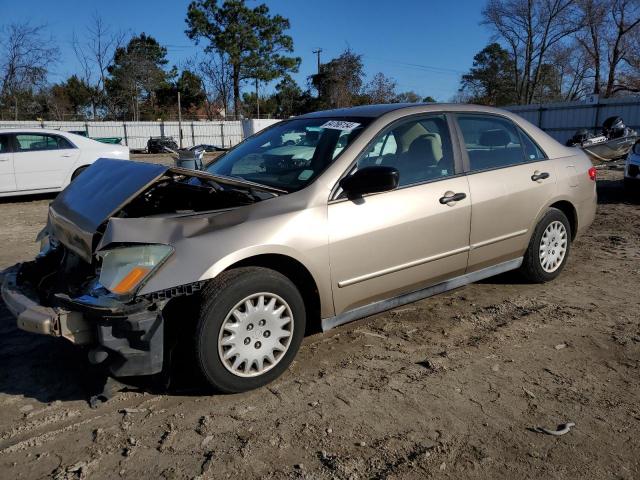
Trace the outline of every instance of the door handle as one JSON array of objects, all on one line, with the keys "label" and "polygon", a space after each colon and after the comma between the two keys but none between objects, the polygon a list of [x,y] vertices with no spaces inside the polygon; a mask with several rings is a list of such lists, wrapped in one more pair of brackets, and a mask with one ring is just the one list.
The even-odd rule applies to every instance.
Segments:
[{"label": "door handle", "polygon": [[546,172],[540,172],[536,170],[532,176],[531,175],[531,180],[533,181],[537,181],[546,179],[550,177],[550,174]]},{"label": "door handle", "polygon": [[66,158],[68,158],[72,156],[71,154],[62,154],[61,157]]},{"label": "door handle", "polygon": [[453,206],[457,202],[466,198],[466,194],[462,192],[456,193],[448,191],[444,195],[444,196],[439,199],[439,202],[444,205]]},{"label": "door handle", "polygon": [[10,160],[10,158],[4,158],[0,157],[0,162],[6,162]]}]

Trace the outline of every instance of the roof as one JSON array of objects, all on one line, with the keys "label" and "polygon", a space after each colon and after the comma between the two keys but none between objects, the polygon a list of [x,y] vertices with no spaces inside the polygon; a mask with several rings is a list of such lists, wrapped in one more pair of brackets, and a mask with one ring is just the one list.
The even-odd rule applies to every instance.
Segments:
[{"label": "roof", "polygon": [[366,105],[336,109],[319,111],[306,114],[301,116],[303,118],[334,117],[366,117],[377,118],[389,112],[407,107],[419,105],[424,105],[422,104],[417,104],[399,103],[397,104],[382,104]]},{"label": "roof", "polygon": [[15,126],[17,127],[4,128],[0,128],[0,133],[4,134],[17,132],[22,133],[33,133],[56,134],[67,134],[78,135],[71,132],[63,130],[55,129],[51,129],[35,127],[25,127]]},{"label": "roof", "polygon": [[410,110],[414,112],[445,111],[465,111],[508,114],[509,112],[491,107],[471,104],[447,103],[398,103],[394,104],[381,104],[367,105],[314,112],[300,116],[299,118],[349,117],[361,117],[378,118],[388,113],[400,110]]}]

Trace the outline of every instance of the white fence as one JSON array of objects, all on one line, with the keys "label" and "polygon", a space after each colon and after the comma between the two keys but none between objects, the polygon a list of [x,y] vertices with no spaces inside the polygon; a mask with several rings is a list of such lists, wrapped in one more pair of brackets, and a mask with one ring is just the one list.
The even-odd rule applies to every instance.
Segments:
[{"label": "white fence", "polygon": [[[0,121],[0,128],[46,128],[67,131],[79,131],[84,132],[90,137],[121,137],[123,143],[133,150],[146,148],[148,139],[152,137],[173,137],[179,145],[180,131],[178,121],[164,122],[123,122],[101,121],[97,122],[31,121]],[[191,121],[182,123],[182,143],[184,148],[199,144],[210,144],[225,147],[231,147],[243,140],[243,130],[241,121]]]},{"label": "white fence", "polygon": [[594,103],[578,102],[559,103],[535,105],[510,106],[504,108],[517,114],[544,130],[559,141],[565,143],[578,130],[585,128],[597,132],[606,118],[613,116],[621,116],[627,126],[640,131],[640,97],[628,97],[596,100]]}]

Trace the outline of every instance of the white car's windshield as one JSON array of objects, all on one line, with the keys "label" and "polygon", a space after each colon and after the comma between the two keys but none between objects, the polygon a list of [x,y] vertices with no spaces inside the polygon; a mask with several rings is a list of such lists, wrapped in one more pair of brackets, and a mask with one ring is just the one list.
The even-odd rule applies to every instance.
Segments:
[{"label": "white car's windshield", "polygon": [[226,154],[207,168],[210,173],[232,177],[237,177],[254,182],[290,191],[297,190],[307,185],[329,166],[338,155],[357,137],[371,120],[367,118],[303,118],[282,122],[250,138]]}]

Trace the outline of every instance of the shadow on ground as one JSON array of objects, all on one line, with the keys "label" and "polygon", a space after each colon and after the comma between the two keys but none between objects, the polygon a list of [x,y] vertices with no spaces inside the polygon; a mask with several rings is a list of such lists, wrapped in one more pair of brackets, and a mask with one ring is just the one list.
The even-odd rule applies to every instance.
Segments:
[{"label": "shadow on ground", "polygon": [[24,203],[37,201],[48,200],[46,199],[53,201],[56,197],[58,193],[48,193],[28,195],[18,195],[14,196],[0,197],[0,204],[15,203]]},{"label": "shadow on ground", "polygon": [[[47,403],[55,401],[88,400],[92,396],[100,393],[106,379],[104,372],[89,364],[85,349],[74,345],[64,339],[28,333],[17,328],[15,319],[0,299],[0,394],[17,395]],[[171,363],[169,371],[154,376],[122,378],[108,385],[111,393],[119,391],[142,391],[159,394],[200,395],[211,395],[213,392],[203,384],[202,379],[196,376],[185,355],[182,355]]]},{"label": "shadow on ground", "polygon": [[77,400],[86,398],[86,393],[82,381],[84,377],[86,363],[80,350],[63,340],[24,332],[16,328],[15,319],[0,300],[0,392],[12,395],[20,395],[46,403],[58,400]]},{"label": "shadow on ground", "polygon": [[618,179],[605,179],[597,181],[598,204],[619,204],[636,205],[640,204],[640,192],[637,192],[635,195],[624,188],[623,181]]}]

